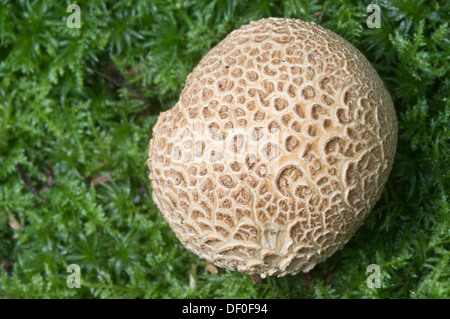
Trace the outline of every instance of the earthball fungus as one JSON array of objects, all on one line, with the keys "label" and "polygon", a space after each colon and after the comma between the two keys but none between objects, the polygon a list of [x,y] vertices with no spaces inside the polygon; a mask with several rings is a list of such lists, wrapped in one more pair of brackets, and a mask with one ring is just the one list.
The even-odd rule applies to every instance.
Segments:
[{"label": "earthball fungus", "polygon": [[308,271],[343,247],[364,221],[380,197],[393,163],[397,140],[397,120],[392,100],[377,73],[362,53],[340,36],[316,24],[295,19],[269,18],[250,23],[232,32],[203,58],[188,77],[178,102],[169,110],[160,114],[149,144],[149,165],[153,199],[164,217],[185,247],[207,261],[228,269],[263,276],[280,276]]}]

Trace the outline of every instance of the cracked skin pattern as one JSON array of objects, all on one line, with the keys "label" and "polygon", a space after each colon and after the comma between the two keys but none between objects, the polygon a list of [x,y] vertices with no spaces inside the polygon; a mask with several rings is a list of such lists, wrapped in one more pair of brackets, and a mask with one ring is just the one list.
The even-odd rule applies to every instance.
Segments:
[{"label": "cracked skin pattern", "polygon": [[364,56],[346,40],[316,24],[294,19],[271,18],[252,22],[232,32],[206,55],[188,77],[178,103],[171,109],[160,114],[150,141],[148,163],[154,202],[185,247],[207,261],[230,270],[265,276],[280,276],[308,271],[343,247],[361,225],[380,197],[393,163],[397,140],[397,121],[393,103],[379,76]]}]

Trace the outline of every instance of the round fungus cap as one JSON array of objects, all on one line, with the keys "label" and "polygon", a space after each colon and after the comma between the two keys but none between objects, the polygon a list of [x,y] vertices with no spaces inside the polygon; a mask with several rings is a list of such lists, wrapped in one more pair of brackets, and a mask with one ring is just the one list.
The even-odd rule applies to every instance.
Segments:
[{"label": "round fungus cap", "polygon": [[153,137],[150,141],[148,162],[153,198],[163,216],[185,247],[207,261],[230,270],[265,276],[278,276],[306,272],[344,246],[364,221],[378,200],[392,167],[397,141],[397,120],[392,100],[381,79],[363,54],[340,36],[316,24],[294,19],[270,18],[252,22],[232,32],[203,58],[188,77],[178,102],[170,110],[161,113],[153,129]]}]

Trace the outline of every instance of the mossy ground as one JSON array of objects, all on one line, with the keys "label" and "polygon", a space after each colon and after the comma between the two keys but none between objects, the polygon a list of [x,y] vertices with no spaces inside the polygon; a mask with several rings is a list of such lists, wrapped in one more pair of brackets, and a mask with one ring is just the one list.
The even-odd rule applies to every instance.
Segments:
[{"label": "mossy ground", "polygon": [[[373,1],[381,7],[381,29],[366,28],[368,1],[336,0],[324,1],[193,1],[80,1],[82,29],[68,29],[66,8],[72,1],[0,1],[0,265],[0,297],[11,298],[329,298],[450,298],[449,171],[450,166],[449,37],[449,1],[417,0]],[[261,285],[253,285],[250,276],[220,269],[217,275],[205,270],[204,263],[180,244],[151,199],[146,161],[148,141],[158,113],[169,108],[176,102],[187,75],[203,56],[229,32],[249,21],[272,16],[292,17],[316,22],[340,34],[363,52],[382,77],[393,98],[399,120],[399,142],[393,170],[381,199],[365,224],[347,246],[308,274],[265,279]],[[81,265],[82,289],[68,289],[66,267],[73,263]],[[379,264],[381,271],[381,288],[368,288],[366,269],[369,264]],[[45,200],[40,199],[27,188],[24,176]],[[195,288],[189,285],[189,274],[196,280]],[[96,180],[106,175],[106,183]]]}]

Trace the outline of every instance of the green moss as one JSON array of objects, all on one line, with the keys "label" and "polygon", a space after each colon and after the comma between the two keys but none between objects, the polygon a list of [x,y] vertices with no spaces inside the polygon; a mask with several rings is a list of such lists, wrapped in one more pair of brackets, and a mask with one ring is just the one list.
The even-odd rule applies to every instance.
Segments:
[{"label": "green moss", "polygon": [[[81,5],[82,29],[66,28],[67,5],[46,0],[37,2],[0,0],[0,262],[5,270],[0,271],[0,297],[13,298],[111,298],[450,298],[449,141],[450,136],[449,67],[450,48],[448,23],[450,8],[447,1],[380,0],[382,23],[380,30],[366,28],[366,3],[362,1],[193,1],[92,1]],[[248,275],[221,270],[216,275],[206,271],[203,262],[181,245],[151,200],[146,162],[148,141],[158,114],[175,103],[188,74],[203,56],[229,32],[250,21],[270,16],[294,17],[319,23],[345,37],[363,52],[378,71],[392,95],[399,119],[399,141],[395,164],[382,198],[364,225],[346,247],[307,275],[266,279],[256,287]],[[82,273],[82,289],[68,289],[66,267],[72,263],[80,264]],[[366,269],[370,263],[381,267],[381,289],[368,288]],[[32,184],[48,202],[44,202],[30,192],[17,172],[17,163]],[[108,174],[110,182],[94,186],[91,180]],[[189,273],[197,280],[195,289],[189,289]],[[22,227],[15,231],[10,225],[12,220]],[[54,180],[46,188],[50,170]]]}]

